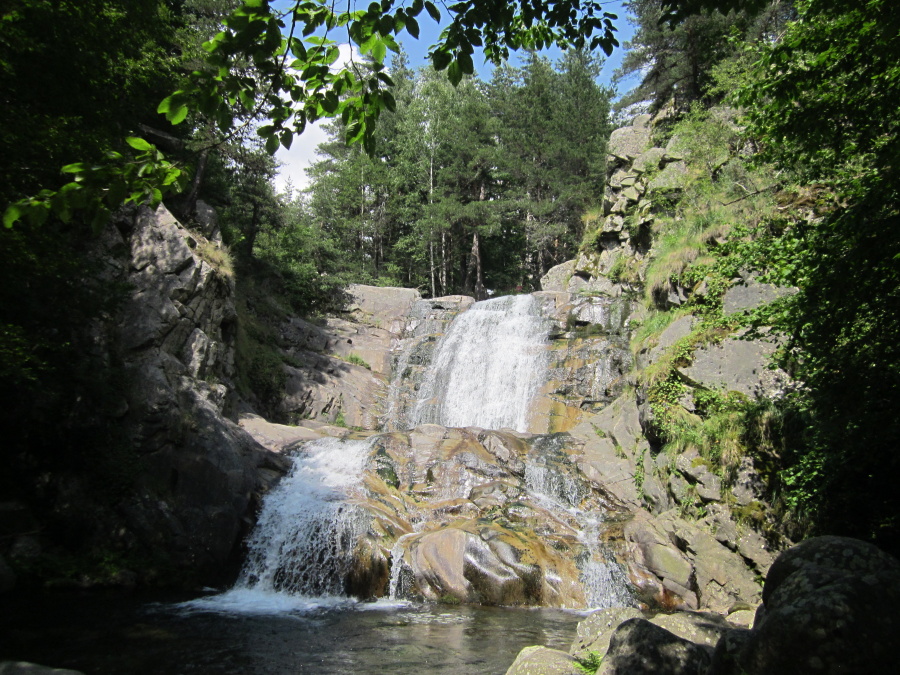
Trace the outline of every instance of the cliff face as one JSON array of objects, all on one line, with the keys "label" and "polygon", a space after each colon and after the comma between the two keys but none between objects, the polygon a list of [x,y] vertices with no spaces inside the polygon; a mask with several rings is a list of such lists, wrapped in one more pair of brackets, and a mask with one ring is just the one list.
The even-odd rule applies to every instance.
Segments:
[{"label": "cliff face", "polygon": [[[61,583],[128,584],[138,581],[176,585],[199,578],[211,583],[226,576],[239,562],[242,539],[252,526],[260,494],[285,470],[285,460],[259,446],[249,435],[222,414],[233,388],[236,322],[234,284],[225,267],[213,262],[225,260],[216,242],[181,225],[163,206],[154,213],[145,207],[119,218],[95,243],[91,256],[100,264],[103,281],[109,289],[124,289],[124,299],[115,310],[78,329],[87,348],[82,358],[95,365],[97,379],[117,382],[109,404],[74,408],[84,423],[115,431],[86,448],[80,469],[57,468],[37,487],[34,503],[6,502],[0,504],[7,546],[1,552],[18,569],[46,569],[41,575]],[[74,577],[57,562],[73,555],[86,560]],[[46,420],[50,423],[79,428],[70,420]]]}]

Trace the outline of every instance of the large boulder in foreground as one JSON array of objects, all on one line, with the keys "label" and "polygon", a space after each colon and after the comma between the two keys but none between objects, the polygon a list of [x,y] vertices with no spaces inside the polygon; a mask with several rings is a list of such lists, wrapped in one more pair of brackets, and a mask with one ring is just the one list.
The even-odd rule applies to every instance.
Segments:
[{"label": "large boulder in foreground", "polygon": [[900,562],[871,544],[847,538],[828,536],[805,541],[782,554],[772,566],[766,580],[763,608],[752,631],[743,631],[718,645],[711,675],[767,675],[783,673],[868,674],[897,672],[896,640],[900,632]]}]

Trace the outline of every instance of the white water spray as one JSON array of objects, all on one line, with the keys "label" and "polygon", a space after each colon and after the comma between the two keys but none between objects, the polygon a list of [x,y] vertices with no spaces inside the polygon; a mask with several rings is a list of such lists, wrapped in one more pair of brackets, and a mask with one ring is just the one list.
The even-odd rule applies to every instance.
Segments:
[{"label": "white water spray", "polygon": [[511,428],[520,431],[528,431],[529,405],[546,376],[548,321],[541,317],[539,304],[530,294],[497,298],[477,303],[454,320],[438,345],[434,358],[422,386],[413,416],[413,424],[434,423],[452,427],[476,426],[487,429]]}]

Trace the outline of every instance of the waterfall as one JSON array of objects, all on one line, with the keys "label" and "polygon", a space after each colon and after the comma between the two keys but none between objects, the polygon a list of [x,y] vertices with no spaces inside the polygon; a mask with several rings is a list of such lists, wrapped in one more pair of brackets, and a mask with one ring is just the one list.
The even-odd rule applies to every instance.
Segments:
[{"label": "waterfall", "polygon": [[503,297],[479,302],[455,318],[437,346],[434,358],[422,385],[412,420],[414,424],[435,423],[452,427],[476,426],[487,429],[511,428],[520,431],[527,431],[529,418],[529,404],[544,381],[547,359],[548,322],[541,317],[539,303],[530,295]]},{"label": "waterfall", "polygon": [[591,487],[579,476],[559,469],[565,462],[560,436],[548,436],[538,443],[526,462],[525,481],[530,496],[554,514],[568,515],[568,523],[574,527],[576,537],[583,547],[584,553],[577,561],[588,607],[595,609],[633,606],[634,600],[629,590],[626,574],[601,541],[600,533],[604,527],[604,511],[585,510],[582,506],[591,493]]},{"label": "waterfall", "polygon": [[308,597],[342,595],[345,576],[352,562],[351,553],[358,537],[364,533],[367,522],[362,511],[349,501],[352,492],[360,483],[369,448],[369,441],[345,441],[329,438],[308,442],[294,459],[293,469],[264,500],[258,522],[248,542],[249,554],[235,589],[282,592]]}]

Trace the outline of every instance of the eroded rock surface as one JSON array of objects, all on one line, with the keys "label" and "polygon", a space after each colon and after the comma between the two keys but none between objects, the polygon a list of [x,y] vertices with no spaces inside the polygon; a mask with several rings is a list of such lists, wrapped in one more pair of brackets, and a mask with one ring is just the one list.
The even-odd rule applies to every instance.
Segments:
[{"label": "eroded rock surface", "polygon": [[[592,593],[618,593],[624,602],[630,599],[613,556],[624,508],[609,494],[580,474],[564,438],[474,429],[451,429],[434,425],[423,425],[413,430],[376,436],[372,445],[361,506],[372,516],[370,549],[392,555],[396,587],[392,590],[400,596],[485,604],[583,607],[597,601]],[[593,588],[584,571],[605,566],[613,589]],[[385,595],[390,589],[372,588],[369,595]],[[585,537],[586,521],[593,520],[593,530]]]}]

